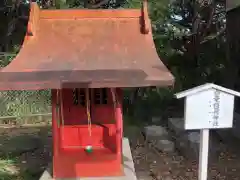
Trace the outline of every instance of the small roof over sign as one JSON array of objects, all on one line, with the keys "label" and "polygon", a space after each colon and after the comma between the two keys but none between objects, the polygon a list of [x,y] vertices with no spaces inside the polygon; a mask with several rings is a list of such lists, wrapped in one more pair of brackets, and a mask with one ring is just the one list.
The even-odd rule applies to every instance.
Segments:
[{"label": "small roof over sign", "polygon": [[230,89],[217,85],[216,85],[212,83],[206,83],[206,84],[198,86],[188,90],[183,91],[179,93],[175,94],[175,96],[179,99],[184,97],[193,95],[198,93],[204,91],[211,89],[216,89],[225,93],[230,94],[234,96],[239,96],[240,98],[240,93],[236,91],[234,91]]}]

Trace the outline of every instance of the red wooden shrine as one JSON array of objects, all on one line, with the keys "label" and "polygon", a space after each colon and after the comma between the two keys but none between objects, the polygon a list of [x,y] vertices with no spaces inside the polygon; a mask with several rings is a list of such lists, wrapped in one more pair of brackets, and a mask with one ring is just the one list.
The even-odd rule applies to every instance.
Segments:
[{"label": "red wooden shrine", "polygon": [[83,9],[73,10],[40,10],[36,3],[32,2],[27,32],[21,50],[15,59],[6,67],[0,70],[0,90],[29,90],[52,89],[52,119],[53,141],[53,178],[93,177],[118,176],[123,176],[122,143],[123,125],[122,110],[123,88],[130,87],[156,86],[160,87],[172,85],[174,78],[158,57],[153,40],[150,21],[147,10],[147,2],[143,1],[142,9],[90,10]]},{"label": "red wooden shrine", "polygon": [[[53,163],[54,165],[53,172],[56,177],[82,177],[105,176],[122,176],[123,170],[121,165],[122,153],[122,111],[121,107],[122,103],[122,89],[110,89],[105,88],[89,89],[79,88],[81,89],[74,89],[52,90],[52,105],[53,117],[54,151]],[[91,154],[85,152],[85,147],[90,145],[94,148]],[[91,125],[88,124],[88,106],[91,114]],[[58,116],[63,112],[62,119]],[[88,99],[90,100],[88,105]]]}]

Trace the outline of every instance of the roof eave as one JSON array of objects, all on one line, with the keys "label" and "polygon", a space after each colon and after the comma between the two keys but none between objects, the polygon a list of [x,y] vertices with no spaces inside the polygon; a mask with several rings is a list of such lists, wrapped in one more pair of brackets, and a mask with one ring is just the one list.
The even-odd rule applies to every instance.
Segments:
[{"label": "roof eave", "polygon": [[240,97],[240,93],[236,91],[234,91],[230,89],[228,89],[224,87],[216,85],[212,83],[206,83],[206,84],[198,86],[188,90],[180,92],[180,93],[175,94],[176,98],[179,99],[196,94],[200,92],[202,92],[209,89],[216,89],[223,92],[231,95]]}]

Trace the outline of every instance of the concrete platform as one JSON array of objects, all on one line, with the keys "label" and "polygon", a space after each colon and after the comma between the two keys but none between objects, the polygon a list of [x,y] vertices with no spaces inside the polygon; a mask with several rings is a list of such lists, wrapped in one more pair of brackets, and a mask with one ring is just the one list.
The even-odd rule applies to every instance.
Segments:
[{"label": "concrete platform", "polygon": [[[129,142],[130,141],[126,138],[123,138],[123,160],[124,176],[116,177],[97,177],[79,178],[55,179],[56,180],[137,180],[133,161],[130,147]],[[39,180],[54,180],[52,177],[52,164],[51,162],[48,169],[46,169],[42,175]]]}]

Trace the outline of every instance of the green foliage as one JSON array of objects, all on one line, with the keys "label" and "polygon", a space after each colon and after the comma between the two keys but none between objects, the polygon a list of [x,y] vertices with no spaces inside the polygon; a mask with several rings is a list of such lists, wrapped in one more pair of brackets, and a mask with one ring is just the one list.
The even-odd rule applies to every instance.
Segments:
[{"label": "green foliage", "polygon": [[[226,59],[226,45],[225,30],[226,18],[224,12],[224,4],[218,1],[214,4],[203,4],[198,3],[194,4],[193,1],[184,1],[184,3],[180,3],[180,1],[163,1],[149,0],[149,8],[150,16],[152,21],[153,33],[155,44],[162,61],[165,63],[175,77],[175,83],[174,88],[169,88],[165,89],[159,88],[151,88],[147,91],[143,90],[144,94],[139,93],[133,108],[136,116],[145,120],[149,120],[149,117],[157,114],[163,116],[167,113],[171,106],[177,104],[173,95],[175,93],[188,88],[207,82],[214,82],[218,84],[223,84],[224,82]],[[180,110],[177,105],[174,111],[178,111]],[[211,15],[212,11],[214,12],[212,17]],[[196,23],[198,27],[196,28]]]},{"label": "green foliage", "polygon": [[57,9],[61,9],[68,8],[67,0],[56,0],[55,3],[55,5]]},{"label": "green foliage", "polygon": [[[225,68],[227,63],[225,51],[226,47],[225,26],[226,26],[225,5],[220,0],[214,1],[194,1],[188,0],[184,1],[156,0],[148,0],[149,12],[152,22],[153,36],[158,54],[163,62],[170,70],[175,77],[176,82],[173,88],[152,88],[142,89],[138,94],[131,104],[125,102],[127,109],[132,109],[140,118],[147,119],[150,115],[159,114],[164,115],[168,110],[169,106],[175,103],[173,95],[174,93],[208,81],[220,84],[224,83],[226,73]],[[45,107],[41,110],[40,105],[37,105],[35,100],[26,100],[35,97],[40,97],[46,100],[50,98],[50,94],[43,95],[39,92],[32,92],[26,93],[20,92],[11,99],[7,99],[8,102],[4,111],[18,116],[31,112],[37,113],[41,111],[46,111]],[[140,8],[143,0],[110,0],[103,6],[97,8]],[[83,8],[84,4],[84,0],[55,0],[55,7],[50,7],[49,3],[42,3],[47,1],[38,1],[46,8]],[[6,66],[13,58],[5,57],[0,59],[2,66]],[[129,101],[134,91],[132,89],[125,92],[125,100]],[[32,105],[26,108],[27,104]],[[13,50],[11,52],[17,52]],[[132,105],[134,107],[128,107]]]}]

